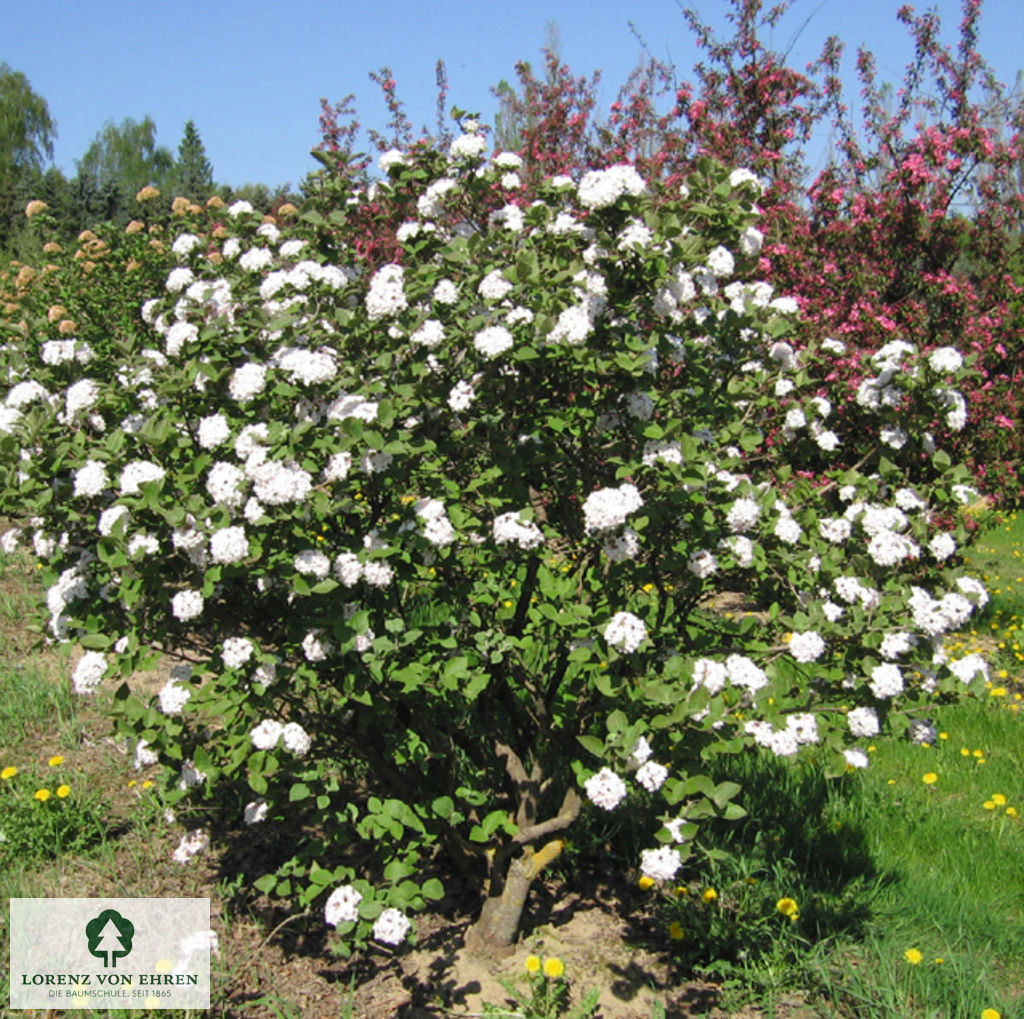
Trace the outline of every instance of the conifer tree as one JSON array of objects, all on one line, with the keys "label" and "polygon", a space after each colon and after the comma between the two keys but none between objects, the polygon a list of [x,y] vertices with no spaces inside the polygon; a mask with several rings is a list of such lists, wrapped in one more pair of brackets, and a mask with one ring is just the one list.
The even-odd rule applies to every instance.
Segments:
[{"label": "conifer tree", "polygon": [[194,122],[190,119],[185,125],[182,138],[179,144],[174,176],[176,193],[196,201],[205,200],[214,191],[212,167],[206,155],[204,146]]}]

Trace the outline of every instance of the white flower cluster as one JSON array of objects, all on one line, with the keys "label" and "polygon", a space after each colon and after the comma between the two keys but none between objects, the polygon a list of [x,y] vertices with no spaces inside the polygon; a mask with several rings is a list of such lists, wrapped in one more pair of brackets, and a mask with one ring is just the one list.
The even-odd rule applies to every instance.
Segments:
[{"label": "white flower cluster", "polygon": [[393,264],[387,264],[378,269],[371,279],[369,290],[366,297],[366,308],[368,317],[372,320],[396,316],[409,305],[404,290],[404,272],[401,266]]},{"label": "white flower cluster", "polygon": [[800,633],[794,633],[788,644],[788,651],[797,662],[808,663],[818,660],[826,649],[826,643],[819,633],[812,631],[807,631]]},{"label": "white flower cluster", "polygon": [[411,927],[411,922],[402,912],[395,908],[390,907],[383,910],[373,924],[373,937],[384,944],[397,945],[404,941]]},{"label": "white flower cluster", "polygon": [[91,694],[95,691],[107,670],[108,664],[104,655],[97,651],[85,651],[72,673],[72,682],[74,691],[79,694]]},{"label": "white flower cluster", "polygon": [[624,781],[609,768],[605,767],[585,781],[584,786],[589,800],[595,805],[606,811],[614,810],[627,795],[627,788]]},{"label": "white flower cluster", "polygon": [[640,870],[643,875],[655,881],[671,881],[683,863],[679,851],[671,846],[662,846],[657,848],[642,851]]},{"label": "white flower cluster", "polygon": [[630,654],[637,650],[646,638],[647,634],[646,627],[642,620],[630,612],[620,611],[613,616],[607,625],[604,634],[606,642],[626,654]]},{"label": "white flower cluster", "polygon": [[182,865],[187,864],[192,858],[208,849],[210,844],[209,834],[204,829],[196,829],[189,832],[181,838],[178,845],[172,855],[174,862]]},{"label": "white flower cluster", "polygon": [[521,549],[530,550],[544,543],[543,534],[534,522],[521,519],[521,513],[514,511],[499,515],[492,523],[492,537],[498,545],[513,543],[517,544]]},{"label": "white flower cluster", "polygon": [[643,501],[636,486],[630,483],[625,483],[616,488],[603,488],[591,493],[584,502],[583,507],[585,529],[588,534],[610,530],[625,523],[627,517],[643,505]]},{"label": "white flower cluster", "polygon": [[420,499],[417,504],[415,511],[416,515],[423,523],[422,532],[425,538],[432,544],[439,547],[446,547],[455,541],[456,533],[443,504],[437,499]]},{"label": "white flower cluster", "polygon": [[583,207],[592,210],[607,208],[624,196],[635,196],[644,193],[645,185],[643,179],[631,165],[621,164],[602,170],[597,170],[586,173],[580,181],[577,191],[578,200]]},{"label": "white flower cluster", "polygon": [[357,922],[359,915],[359,906],[364,895],[351,885],[343,885],[332,892],[325,904],[324,911],[325,923],[335,928],[340,924]]},{"label": "white flower cluster", "polygon": [[279,741],[295,756],[301,758],[307,754],[311,746],[311,739],[302,726],[294,722],[283,724],[273,719],[265,719],[250,731],[250,738],[254,746],[260,750],[273,750]]}]

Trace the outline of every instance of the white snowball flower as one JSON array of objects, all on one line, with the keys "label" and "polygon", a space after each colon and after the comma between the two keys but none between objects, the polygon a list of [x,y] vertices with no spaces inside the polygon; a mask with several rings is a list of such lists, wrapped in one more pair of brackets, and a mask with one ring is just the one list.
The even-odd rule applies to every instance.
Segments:
[{"label": "white snowball flower", "polygon": [[235,525],[217,531],[210,537],[210,555],[214,562],[225,564],[229,564],[241,561],[247,558],[249,554],[249,544],[244,527]]},{"label": "white snowball flower", "polygon": [[79,694],[91,694],[95,691],[106,671],[107,667],[106,657],[99,651],[86,651],[78,663],[72,675],[73,690]]},{"label": "white snowball flower", "polygon": [[851,734],[857,737],[871,737],[877,735],[880,730],[879,720],[876,711],[869,707],[859,707],[851,710],[847,713],[847,723]]},{"label": "white snowball flower", "polygon": [[380,942],[391,945],[397,945],[404,941],[411,927],[411,923],[405,915],[395,908],[386,908],[373,924],[373,937]]},{"label": "white snowball flower", "polygon": [[642,620],[633,614],[623,611],[615,614],[608,623],[604,632],[604,638],[608,644],[619,649],[626,654],[636,651],[646,638],[646,627]]},{"label": "white snowball flower", "polygon": [[284,728],[280,722],[272,719],[265,719],[250,731],[250,737],[254,746],[261,750],[272,750],[281,738]]},{"label": "white snowball flower", "polygon": [[290,722],[284,725],[282,732],[282,740],[285,747],[297,757],[302,758],[308,753],[311,745],[311,738],[301,725],[294,722]]},{"label": "white snowball flower", "polygon": [[158,694],[158,698],[161,712],[166,715],[175,715],[181,713],[191,696],[191,690],[180,684],[175,680],[171,678],[161,689]]},{"label": "white snowball flower", "polygon": [[621,197],[628,195],[640,195],[645,189],[644,180],[631,165],[620,164],[603,170],[590,171],[583,176],[577,189],[577,197],[583,207],[593,210],[605,208],[612,205]]},{"label": "white snowball flower", "polygon": [[177,592],[173,597],[171,603],[171,610],[174,617],[183,622],[197,618],[201,615],[204,605],[204,600],[200,592],[196,590],[187,589]]},{"label": "white snowball flower", "polygon": [[584,786],[589,800],[597,806],[605,810],[612,811],[627,796],[627,787],[621,778],[608,768],[605,767],[585,781]]},{"label": "white snowball flower", "polygon": [[255,647],[249,639],[242,637],[229,637],[224,640],[221,651],[221,657],[226,667],[232,669],[239,669],[250,660],[255,651]]},{"label": "white snowball flower", "polygon": [[890,663],[884,663],[874,667],[871,671],[871,681],[869,685],[872,692],[878,699],[888,699],[902,692],[904,688],[904,683],[902,674],[897,665]]},{"label": "white snowball flower", "polygon": [[325,923],[333,927],[343,923],[354,923],[359,919],[358,907],[363,897],[361,893],[351,885],[344,885],[334,890],[326,902],[324,911]]},{"label": "white snowball flower", "polygon": [[503,353],[514,345],[514,339],[510,331],[503,326],[496,325],[486,327],[478,332],[473,339],[474,348],[486,357],[493,358]]},{"label": "white snowball flower", "polygon": [[109,481],[104,464],[94,460],[88,460],[85,465],[74,472],[73,495],[90,498],[100,494],[109,487]]},{"label": "white snowball flower", "polygon": [[641,874],[656,881],[671,881],[682,864],[681,858],[678,850],[671,846],[662,846],[655,849],[644,850],[641,855]]},{"label": "white snowball flower", "polygon": [[658,790],[668,777],[668,770],[664,765],[648,760],[637,771],[635,776],[638,783],[649,792],[654,792]]},{"label": "white snowball flower", "polygon": [[813,631],[808,631],[801,633],[794,633],[789,641],[788,648],[789,652],[798,663],[809,663],[815,661],[824,653],[826,646],[824,639],[817,633]]},{"label": "white snowball flower", "polygon": [[177,847],[172,854],[175,862],[183,865],[189,862],[193,857],[209,848],[210,841],[208,833],[201,829],[195,829],[182,837]]},{"label": "white snowball flower", "polygon": [[844,757],[848,766],[854,768],[862,769],[868,767],[869,763],[869,758],[866,752],[860,748],[851,748],[844,751]]}]

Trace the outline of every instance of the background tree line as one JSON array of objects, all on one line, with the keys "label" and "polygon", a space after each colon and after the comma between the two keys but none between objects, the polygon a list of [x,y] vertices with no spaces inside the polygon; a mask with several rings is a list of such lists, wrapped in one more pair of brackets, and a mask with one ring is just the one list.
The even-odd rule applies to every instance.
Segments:
[{"label": "background tree line", "polygon": [[31,253],[32,240],[25,228],[24,208],[29,200],[40,199],[48,203],[60,234],[69,238],[100,222],[127,223],[133,216],[137,191],[149,184],[166,193],[202,202],[215,193],[228,200],[246,198],[259,208],[269,208],[278,196],[274,189],[259,183],[236,188],[215,183],[213,169],[194,121],[186,121],[176,153],[157,143],[157,125],[148,115],[139,120],[129,118],[105,123],[76,164],[76,174],[68,176],[52,163],[57,126],[45,99],[35,92],[25,74],[0,61],[0,255],[21,258]]}]

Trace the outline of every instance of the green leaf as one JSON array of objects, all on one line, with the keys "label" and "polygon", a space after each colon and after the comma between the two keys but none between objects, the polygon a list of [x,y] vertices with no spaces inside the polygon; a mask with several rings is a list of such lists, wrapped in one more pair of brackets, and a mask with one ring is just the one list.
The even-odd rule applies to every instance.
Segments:
[{"label": "green leaf", "polygon": [[305,783],[299,782],[292,785],[289,792],[289,802],[299,802],[305,800],[310,794],[309,788]]},{"label": "green leaf", "polygon": [[441,881],[436,878],[431,878],[422,884],[421,889],[421,893],[427,900],[436,901],[442,899],[444,895],[444,887]]},{"label": "green leaf", "polygon": [[335,878],[333,872],[322,867],[314,860],[310,867],[309,878],[315,884],[321,886],[326,886],[334,883]]}]

